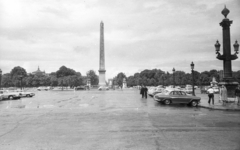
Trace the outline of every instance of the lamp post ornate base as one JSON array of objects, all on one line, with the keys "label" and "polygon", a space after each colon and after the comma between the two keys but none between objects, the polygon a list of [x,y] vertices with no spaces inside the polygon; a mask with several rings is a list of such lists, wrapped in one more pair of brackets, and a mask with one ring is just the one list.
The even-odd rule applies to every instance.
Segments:
[{"label": "lamp post ornate base", "polygon": [[227,16],[230,11],[225,7],[222,11],[222,13],[225,17],[220,24],[221,27],[222,25],[223,35],[223,54],[220,54],[220,46],[221,46],[218,41],[217,41],[215,45],[217,57],[216,58],[223,61],[223,79],[219,83],[220,86],[224,85],[227,89],[227,92],[228,98],[234,98],[235,96],[235,90],[239,83],[235,81],[233,77],[232,76],[232,65],[231,61],[236,59],[239,57],[237,57],[239,45],[236,40],[235,45],[233,45],[235,52],[232,56],[231,51],[230,30],[230,25],[231,25],[233,21],[229,20],[227,17]]}]

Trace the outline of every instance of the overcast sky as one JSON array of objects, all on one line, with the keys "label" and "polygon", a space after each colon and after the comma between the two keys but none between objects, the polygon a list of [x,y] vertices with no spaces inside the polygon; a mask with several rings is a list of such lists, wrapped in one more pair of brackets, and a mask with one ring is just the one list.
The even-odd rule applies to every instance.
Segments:
[{"label": "overcast sky", "polygon": [[[228,18],[233,21],[231,28],[231,46],[237,39],[240,44],[240,0],[84,0],[0,0],[0,67],[4,73],[8,73],[16,66],[20,66],[26,69],[28,73],[36,71],[39,66],[42,71],[49,73],[57,71],[62,65],[86,75],[86,72],[92,69],[98,74],[99,64],[100,22],[103,21],[105,30],[105,57],[106,77],[111,78],[122,72],[129,76],[146,69],[153,69],[155,68],[172,73],[172,68],[190,73],[190,63],[193,61],[195,65],[195,69],[200,72],[214,69],[221,70],[223,67],[223,62],[216,59],[215,49],[214,45],[218,39],[222,46],[222,28],[219,24],[224,17],[221,13],[225,4],[230,11]],[[234,71],[240,70],[240,59],[232,61]]]}]

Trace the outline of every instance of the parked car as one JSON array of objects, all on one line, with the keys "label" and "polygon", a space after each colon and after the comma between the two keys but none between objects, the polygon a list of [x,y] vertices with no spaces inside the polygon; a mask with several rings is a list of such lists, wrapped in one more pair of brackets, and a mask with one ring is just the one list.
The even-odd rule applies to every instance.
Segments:
[{"label": "parked car", "polygon": [[184,89],[181,90],[185,92],[188,94],[192,94],[193,90],[192,87],[187,87]]},{"label": "parked car", "polygon": [[[153,92],[155,92],[157,88],[158,87],[149,87],[148,90],[148,95],[151,96],[153,95]],[[141,89],[141,88],[140,87],[140,89]]]},{"label": "parked car", "polygon": [[12,91],[15,92],[19,93],[21,97],[31,97],[35,96],[35,93],[31,92],[29,92],[21,90],[16,90]]},{"label": "parked car", "polygon": [[0,100],[3,100],[3,94],[0,93]]},{"label": "parked car", "polygon": [[0,94],[2,94],[2,99],[10,99],[8,100],[16,99],[20,99],[21,97],[21,95],[20,94],[16,92],[12,92],[5,90],[0,90]]},{"label": "parked car", "polygon": [[40,91],[46,91],[50,90],[50,87],[38,87],[37,90]]},{"label": "parked car", "polygon": [[155,100],[159,102],[161,102],[167,105],[171,104],[171,103],[175,104],[173,103],[181,103],[190,104],[195,107],[200,103],[201,98],[199,97],[188,95],[183,91],[177,90],[167,90],[162,93],[158,94],[157,93],[154,97],[154,101]]},{"label": "parked car", "polygon": [[161,92],[165,89],[163,88],[156,88],[148,92],[148,95],[152,97],[157,94],[159,93],[163,93]]},{"label": "parked car", "polygon": [[101,86],[97,89],[100,90],[109,90],[109,87],[105,86]]},{"label": "parked car", "polygon": [[80,86],[73,88],[77,91],[78,90],[86,90],[86,87],[84,86]]}]

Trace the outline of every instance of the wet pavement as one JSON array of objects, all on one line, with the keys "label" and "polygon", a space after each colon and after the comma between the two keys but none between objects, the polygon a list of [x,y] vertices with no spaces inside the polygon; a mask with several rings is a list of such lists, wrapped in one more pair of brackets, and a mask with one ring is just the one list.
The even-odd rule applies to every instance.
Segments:
[{"label": "wet pavement", "polygon": [[[0,101],[0,149],[9,150],[15,149],[20,150],[66,150],[80,150],[90,149],[117,150],[127,149],[134,150],[161,150],[210,150],[214,149],[227,150],[236,150],[240,149],[239,134],[240,136],[240,115],[239,111],[227,111],[208,109],[200,107],[195,108],[184,105],[163,105],[155,101],[151,98],[146,99],[142,99],[138,90],[132,89],[121,90],[99,91],[95,90],[85,91],[35,91],[36,96],[31,98],[23,98],[19,100],[8,100]],[[201,106],[205,103],[205,98],[202,98]]]}]

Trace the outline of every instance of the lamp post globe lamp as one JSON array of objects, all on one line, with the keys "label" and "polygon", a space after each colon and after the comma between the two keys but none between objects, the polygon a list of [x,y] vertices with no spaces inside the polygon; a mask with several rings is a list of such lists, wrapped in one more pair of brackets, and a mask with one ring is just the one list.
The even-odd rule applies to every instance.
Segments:
[{"label": "lamp post globe lamp", "polygon": [[173,68],[172,72],[173,70],[173,88],[175,88],[175,68]]},{"label": "lamp post globe lamp", "polygon": [[189,65],[191,66],[192,76],[192,95],[195,96],[194,82],[194,63],[193,62]]},{"label": "lamp post globe lamp", "polygon": [[216,54],[218,54],[219,56],[220,52],[219,54],[220,48],[221,45],[220,45],[218,40],[217,39],[215,46],[216,50]]},{"label": "lamp post globe lamp", "polygon": [[237,41],[236,40],[234,45],[233,45],[235,53],[236,54],[238,54],[239,49],[239,45]]}]

